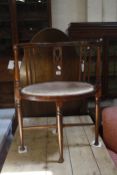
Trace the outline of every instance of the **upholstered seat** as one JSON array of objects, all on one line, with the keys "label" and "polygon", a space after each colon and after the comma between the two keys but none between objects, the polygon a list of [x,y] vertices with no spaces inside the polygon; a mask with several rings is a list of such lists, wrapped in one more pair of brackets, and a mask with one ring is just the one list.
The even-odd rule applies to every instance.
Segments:
[{"label": "upholstered seat", "polygon": [[57,81],[59,82],[54,81],[56,82],[51,82],[41,83],[30,85],[23,88],[21,92],[23,94],[39,96],[41,97],[42,96],[59,96],[57,97],[62,96],[72,96],[76,95],[75,96],[89,93],[93,91],[94,91],[94,86],[88,83],[84,82],[67,82]]}]

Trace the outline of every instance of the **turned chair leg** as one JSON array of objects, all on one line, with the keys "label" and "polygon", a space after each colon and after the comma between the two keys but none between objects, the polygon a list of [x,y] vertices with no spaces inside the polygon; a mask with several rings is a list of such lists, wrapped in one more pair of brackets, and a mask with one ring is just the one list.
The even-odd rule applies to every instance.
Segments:
[{"label": "turned chair leg", "polygon": [[60,156],[58,162],[61,163],[64,161],[63,156],[63,117],[61,111],[62,105],[63,104],[58,102],[56,103],[57,117],[57,126],[58,138],[59,148]]},{"label": "turned chair leg", "polygon": [[99,97],[96,96],[95,100],[96,102],[95,113],[96,117],[95,124],[95,141],[94,145],[97,146],[99,145]]},{"label": "turned chair leg", "polygon": [[27,152],[27,149],[25,145],[24,147],[24,143],[23,130],[23,122],[21,110],[21,102],[16,102],[16,111],[18,119],[19,131],[20,141],[20,145],[18,149],[19,154],[20,153]]},{"label": "turned chair leg", "polygon": [[[56,134],[58,134],[58,118],[56,113]],[[56,106],[56,110],[57,112],[57,108]]]}]

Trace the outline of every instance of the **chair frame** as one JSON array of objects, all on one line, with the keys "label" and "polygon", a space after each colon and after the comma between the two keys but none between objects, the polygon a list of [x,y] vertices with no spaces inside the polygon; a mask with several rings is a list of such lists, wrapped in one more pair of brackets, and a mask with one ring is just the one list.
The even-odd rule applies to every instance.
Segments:
[{"label": "chair frame", "polygon": [[[91,96],[95,96],[95,138],[94,145],[97,146],[99,145],[99,139],[98,141],[99,132],[99,128],[100,112],[99,103],[101,95],[101,86],[100,75],[100,71],[98,67],[101,63],[101,47],[99,43],[96,43],[97,52],[96,63],[96,83],[94,92],[93,92],[86,94],[70,96],[59,96],[61,97],[56,96],[52,97],[48,95],[49,96],[39,96],[22,94],[21,92],[20,77],[20,71],[18,63],[19,57],[20,59],[19,53],[19,49],[22,48],[26,48],[45,47],[52,47],[54,51],[54,48],[59,48],[59,54],[54,52],[53,53],[54,56],[61,55],[63,45],[64,46],[70,47],[72,46],[76,47],[81,45],[86,47],[87,44],[82,44],[76,41],[71,41],[73,42],[67,42],[47,43],[25,43],[15,44],[14,47],[15,70],[15,81],[14,85],[15,93],[15,102],[16,112],[18,119],[19,130],[20,142],[20,152],[25,152],[24,140],[23,131],[25,129],[29,129],[48,128],[56,128],[56,129],[58,133],[58,139],[60,156],[58,162],[61,163],[64,161],[63,154],[63,128],[65,127],[72,126],[76,126],[91,125],[88,123],[80,123],[82,124],[76,123],[70,123],[64,124],[63,121],[62,109],[63,105],[64,102],[70,100],[76,100],[82,98],[87,98]],[[56,106],[56,124],[50,125],[29,126],[28,127],[24,126],[23,125],[23,118],[21,108],[21,103],[22,99],[28,100],[31,101],[38,101],[51,102],[55,102]],[[85,72],[79,72],[79,78],[82,77],[80,76],[85,77]],[[90,43],[90,47],[94,47],[94,43]],[[80,56],[80,61],[81,63],[82,59]]]}]

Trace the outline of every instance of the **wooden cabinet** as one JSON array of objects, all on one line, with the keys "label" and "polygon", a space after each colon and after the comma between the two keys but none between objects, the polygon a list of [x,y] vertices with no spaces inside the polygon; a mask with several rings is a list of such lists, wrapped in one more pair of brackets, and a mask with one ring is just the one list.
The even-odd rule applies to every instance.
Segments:
[{"label": "wooden cabinet", "polygon": [[74,40],[91,40],[93,39],[99,41],[97,42],[101,41],[102,43],[102,85],[102,95],[104,98],[117,97],[117,23],[115,22],[89,22],[85,23],[71,23],[69,26],[68,31],[68,35]]},{"label": "wooden cabinet", "polygon": [[26,0],[22,1],[18,0],[0,0],[0,107],[13,107],[14,105],[13,78],[13,69],[9,71],[8,66],[9,60],[13,60],[13,55],[12,46],[14,43],[21,42],[26,42],[30,41],[33,35],[40,30],[46,27],[51,27],[51,0]]},{"label": "wooden cabinet", "polygon": [[1,0],[0,3],[0,54],[1,56],[3,52],[5,54],[7,50],[8,53],[11,49],[11,42],[12,38],[11,33],[11,22],[9,9],[9,5],[7,1],[8,0]]},{"label": "wooden cabinet", "polygon": [[0,107],[6,107],[13,106],[14,102],[13,97],[13,72],[9,70],[8,71],[7,65],[8,67],[8,62],[11,58],[12,60],[12,39],[11,26],[11,22],[9,6],[8,0],[1,0],[0,3]]},{"label": "wooden cabinet", "polygon": [[8,0],[13,3],[9,3],[10,10],[11,16],[11,20],[13,21],[11,25],[12,27],[13,43],[18,42],[26,42],[30,40],[34,35],[36,33],[40,30],[46,27],[51,27],[51,0],[26,0],[22,1],[18,0]]}]

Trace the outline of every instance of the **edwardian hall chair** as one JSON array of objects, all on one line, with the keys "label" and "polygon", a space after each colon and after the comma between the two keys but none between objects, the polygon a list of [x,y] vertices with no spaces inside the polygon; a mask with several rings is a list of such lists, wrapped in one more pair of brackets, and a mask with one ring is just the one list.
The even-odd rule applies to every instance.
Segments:
[{"label": "edwardian hall chair", "polygon": [[[15,69],[15,98],[16,112],[18,117],[20,140],[20,152],[25,151],[23,132],[24,129],[27,129],[27,127],[23,125],[22,104],[23,99],[30,101],[47,102],[54,102],[56,106],[56,123],[52,125],[36,126],[31,126],[31,128],[41,128],[39,127],[49,128],[53,127],[57,129],[59,148],[60,156],[58,162],[64,162],[63,153],[63,128],[69,126],[75,126],[80,125],[76,123],[68,124],[64,124],[61,110],[65,102],[69,101],[73,101],[81,98],[85,99],[91,96],[95,97],[96,104],[95,117],[95,140],[94,145],[98,145],[99,125],[99,102],[101,86],[100,85],[100,70],[101,66],[100,55],[100,47],[99,43],[91,43],[72,41],[57,41],[54,37],[56,32],[63,35],[63,32],[61,32],[56,29],[47,29],[43,31],[43,35],[48,33],[52,37],[53,35],[53,41],[51,42],[45,39],[44,42],[39,42],[21,43],[14,45]],[[21,67],[18,66],[18,61],[23,54],[23,58]],[[44,83],[42,81],[41,76],[45,77]],[[87,81],[92,80],[93,85]],[[45,67],[50,63],[50,67]],[[48,70],[50,77],[47,76]],[[42,65],[43,59],[45,64]],[[70,63],[72,59],[72,64]],[[96,76],[93,74],[96,73]]]}]

